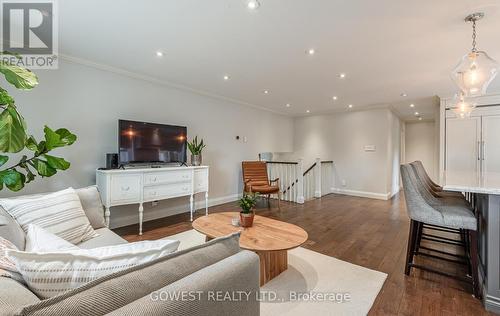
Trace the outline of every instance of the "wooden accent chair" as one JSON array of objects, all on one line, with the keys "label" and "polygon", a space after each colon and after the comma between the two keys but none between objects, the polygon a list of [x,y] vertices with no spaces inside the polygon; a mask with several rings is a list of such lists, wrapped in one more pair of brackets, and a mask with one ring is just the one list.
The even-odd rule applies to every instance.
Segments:
[{"label": "wooden accent chair", "polygon": [[270,194],[278,194],[278,207],[280,207],[280,203],[281,195],[279,183],[279,178],[269,180],[268,176],[266,163],[262,161],[242,161],[242,170],[244,186],[244,193],[258,193],[262,195],[267,195],[269,205],[270,201]]}]

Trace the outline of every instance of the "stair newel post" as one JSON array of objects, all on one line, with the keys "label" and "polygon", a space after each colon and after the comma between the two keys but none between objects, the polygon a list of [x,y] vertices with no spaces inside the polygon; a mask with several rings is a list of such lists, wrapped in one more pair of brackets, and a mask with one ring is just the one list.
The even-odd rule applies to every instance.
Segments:
[{"label": "stair newel post", "polygon": [[321,158],[316,158],[316,163],[314,177],[315,177],[314,182],[315,180],[315,188],[314,195],[316,198],[320,198],[322,189],[321,187],[322,181]]},{"label": "stair newel post", "polygon": [[297,186],[297,203],[302,204],[304,203],[304,177],[303,172],[304,174],[303,158],[298,159],[297,170],[297,177],[298,181]]}]

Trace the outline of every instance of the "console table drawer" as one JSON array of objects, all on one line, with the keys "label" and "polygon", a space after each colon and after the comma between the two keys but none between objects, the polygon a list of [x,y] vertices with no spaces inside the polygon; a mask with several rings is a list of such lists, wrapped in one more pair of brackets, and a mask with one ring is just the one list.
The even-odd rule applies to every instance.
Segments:
[{"label": "console table drawer", "polygon": [[175,184],[161,185],[149,187],[144,188],[144,201],[148,201],[166,198],[179,196],[183,196],[191,194],[192,189],[191,188],[191,182],[187,182],[185,183],[179,183]]},{"label": "console table drawer", "polygon": [[208,170],[204,169],[200,169],[202,170],[195,170],[194,179],[194,188],[195,192],[204,192],[208,191]]},{"label": "console table drawer", "polygon": [[135,201],[140,201],[140,194],[142,186],[141,183],[141,175],[113,175],[111,178],[111,183],[110,198],[112,202]]},{"label": "console table drawer", "polygon": [[165,183],[188,182],[192,180],[192,171],[186,170],[187,171],[182,171],[160,172],[156,172],[148,173],[144,175],[144,184],[147,185]]}]

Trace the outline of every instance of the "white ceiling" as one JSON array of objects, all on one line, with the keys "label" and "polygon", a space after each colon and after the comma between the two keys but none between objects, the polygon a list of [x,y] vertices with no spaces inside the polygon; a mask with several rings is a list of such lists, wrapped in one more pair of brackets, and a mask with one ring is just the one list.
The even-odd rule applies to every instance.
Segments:
[{"label": "white ceiling", "polygon": [[[424,114],[424,119],[433,116],[436,99],[431,96],[450,96],[456,89],[449,76],[449,72],[470,48],[471,27],[462,20],[467,14],[477,11],[484,11],[487,17],[478,23],[478,46],[496,60],[500,60],[500,0],[423,0],[413,1],[391,0],[260,0],[261,6],[256,12],[248,11],[245,0],[149,0],[139,1],[84,0],[78,1],[59,1],[59,14],[60,52],[67,55],[123,69],[164,81],[296,116],[305,114],[306,109],[313,114],[347,110],[347,104],[353,104],[353,109],[391,104],[403,117],[412,117],[415,110],[408,107],[411,102],[416,103],[416,110]],[[489,92],[500,92],[500,78],[493,82]],[[305,54],[308,48],[314,48],[317,52],[312,56]],[[343,80],[338,78],[340,72],[345,72],[348,76]],[[160,58],[154,53],[161,49],[165,55]],[[228,81],[222,80],[225,73],[232,78]],[[339,96],[337,102],[332,100],[333,95]],[[400,97],[401,92],[407,93],[408,97]]]}]

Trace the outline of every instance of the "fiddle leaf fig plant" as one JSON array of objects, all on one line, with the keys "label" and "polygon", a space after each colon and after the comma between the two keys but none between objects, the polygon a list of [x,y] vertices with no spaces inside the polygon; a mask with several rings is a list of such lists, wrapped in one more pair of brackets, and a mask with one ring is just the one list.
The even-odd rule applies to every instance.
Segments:
[{"label": "fiddle leaf fig plant", "polygon": [[[44,139],[38,142],[34,136],[28,136],[27,124],[15,105],[14,99],[4,88],[0,87],[0,191],[5,187],[13,191],[19,191],[28,183],[34,180],[37,174],[42,177],[49,177],[55,175],[58,170],[67,170],[71,164],[63,158],[47,154],[54,149],[72,145],[78,138],[68,130],[64,128],[53,130],[47,126],[44,127]],[[0,59],[0,73],[4,75],[6,81],[19,90],[32,90],[38,83],[38,77],[29,70],[9,63]],[[9,154],[18,153],[25,149],[31,152],[30,157],[23,155],[20,159],[9,166]],[[0,55],[16,55],[3,51]]]}]

